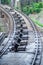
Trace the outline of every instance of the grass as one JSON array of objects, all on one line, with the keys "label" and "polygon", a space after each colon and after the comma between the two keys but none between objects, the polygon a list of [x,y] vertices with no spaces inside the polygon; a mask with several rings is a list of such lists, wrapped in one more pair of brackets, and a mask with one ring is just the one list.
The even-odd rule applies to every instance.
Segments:
[{"label": "grass", "polygon": [[0,27],[0,32],[4,32],[4,30],[5,32],[4,27]]},{"label": "grass", "polygon": [[43,24],[39,21],[32,18],[30,19],[36,24],[41,27],[43,27]]},{"label": "grass", "polygon": [[4,32],[5,31],[5,27],[4,27],[2,22],[0,22],[0,32]]}]

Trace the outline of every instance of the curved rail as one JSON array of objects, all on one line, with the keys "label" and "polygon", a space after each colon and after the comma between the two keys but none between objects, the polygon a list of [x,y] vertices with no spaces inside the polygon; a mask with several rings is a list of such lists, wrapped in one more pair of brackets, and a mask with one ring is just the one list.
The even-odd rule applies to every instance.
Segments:
[{"label": "curved rail", "polygon": [[[19,11],[14,10],[16,11],[14,12],[19,12],[19,14],[21,14],[25,16],[27,18],[31,25],[34,30],[35,34],[35,41],[36,39],[35,44],[36,42],[37,46],[35,54],[34,59],[32,63],[32,65],[36,64],[37,65],[35,62],[37,58],[38,54],[39,47],[39,43],[40,43],[41,46],[41,40],[39,41],[40,35],[39,33],[38,35],[38,31],[35,25],[30,18],[29,18],[23,13]],[[40,53],[41,55],[41,51],[39,51]],[[40,58],[39,57],[39,59],[40,59]],[[39,62],[39,64],[40,64],[40,63]]]},{"label": "curved rail", "polygon": [[[37,28],[36,28],[35,24],[32,21],[30,18],[27,17],[23,12],[15,10],[16,12],[19,12],[19,14],[21,14],[24,15],[28,20],[29,21],[33,29],[34,29],[34,32],[35,32],[35,39],[36,41],[35,42],[37,44],[37,47],[33,62],[32,62],[32,65],[38,65],[35,62],[37,58],[37,55],[38,55],[38,49],[40,53],[41,54],[42,51],[41,48],[39,46],[41,46],[41,38],[39,42],[40,34],[38,32]],[[41,55],[39,59],[40,59],[40,62],[41,62]],[[40,43],[40,44],[39,44]],[[39,49],[40,49],[40,50]],[[40,63],[39,63],[40,64]]]},{"label": "curved rail", "polygon": [[[12,29],[9,34],[6,40],[6,37],[5,40],[4,39],[3,44],[5,44],[5,46],[0,50],[4,52],[0,54],[0,58],[8,48],[12,41],[13,40],[14,32],[15,34],[14,29],[14,28],[14,27],[10,29]],[[14,26],[14,22],[13,18],[12,17],[6,10],[7,9],[4,9],[2,5],[0,5],[0,9],[9,17],[11,23],[11,27]],[[12,25],[12,23],[13,23],[13,24]],[[9,43],[10,41],[10,44]]]},{"label": "curved rail", "polygon": [[[30,18],[28,19],[28,17],[24,14],[18,11],[15,10],[13,12],[15,12],[14,16],[12,15],[14,20],[14,23],[15,23],[16,19],[18,20],[18,18],[19,18],[19,21],[20,21],[21,17],[23,18],[24,16],[28,20],[28,22],[30,22],[31,25],[33,29],[35,34],[35,52],[30,54],[32,54],[35,56],[32,58],[32,61],[30,65],[39,65],[41,60],[40,59],[41,59],[41,39],[40,39],[40,35],[38,33],[37,29],[36,28],[35,24],[30,20]],[[18,53],[30,53],[30,52],[28,52],[26,50],[25,51],[19,52]],[[13,35],[13,40],[12,41],[14,40],[14,35]],[[28,29],[28,26],[27,26],[27,29]],[[19,15],[20,17],[18,17]],[[20,38],[19,40],[21,40]],[[8,41],[9,44],[9,41]],[[19,44],[16,44],[19,45]],[[17,31],[17,29],[16,30]],[[8,46],[9,47],[9,45]],[[27,45],[25,47],[27,46]],[[15,16],[16,15],[16,16]],[[23,20],[23,19],[22,19]],[[26,23],[26,22],[25,22]],[[17,26],[16,27],[17,27]],[[20,29],[20,28],[19,28]],[[15,30],[14,31],[15,31]],[[15,35],[16,36],[16,35]],[[6,49],[7,50],[7,49]],[[17,49],[16,49],[17,50]],[[3,55],[3,54],[2,55]]]}]

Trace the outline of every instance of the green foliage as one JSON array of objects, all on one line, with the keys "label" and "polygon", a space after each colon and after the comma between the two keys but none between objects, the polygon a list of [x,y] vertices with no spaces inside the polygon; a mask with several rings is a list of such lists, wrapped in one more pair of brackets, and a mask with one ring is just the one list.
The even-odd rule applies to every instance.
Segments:
[{"label": "green foliage", "polygon": [[33,7],[29,7],[29,8],[31,15],[34,11]]},{"label": "green foliage", "polygon": [[34,8],[34,12],[38,13],[42,10],[40,8]]},{"label": "green foliage", "polygon": [[33,5],[32,6],[36,8],[42,8],[43,4],[42,2],[38,2],[40,3],[33,3]]},{"label": "green foliage", "polygon": [[24,6],[26,7],[22,7],[24,8],[22,9],[25,14],[26,12],[27,16],[30,12],[29,9],[29,6]]},{"label": "green foliage", "polygon": [[1,0],[1,3],[4,4],[10,4],[10,1],[12,0]]},{"label": "green foliage", "polygon": [[43,7],[43,2],[38,2],[40,3],[32,3],[31,5],[27,5],[23,7],[22,6],[22,11],[27,14],[27,15],[31,13],[31,14],[35,12],[35,13],[39,13],[40,12],[42,7]]},{"label": "green foliage", "polygon": [[33,5],[33,9],[35,6],[35,8],[39,8],[39,3],[33,3],[32,7]]},{"label": "green foliage", "polygon": [[39,2],[39,7],[42,8],[43,8],[43,2]]}]

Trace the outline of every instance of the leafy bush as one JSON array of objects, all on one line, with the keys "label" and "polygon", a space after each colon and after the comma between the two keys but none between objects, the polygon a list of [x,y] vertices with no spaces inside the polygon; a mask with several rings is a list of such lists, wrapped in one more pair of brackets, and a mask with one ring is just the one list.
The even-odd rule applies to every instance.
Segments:
[{"label": "leafy bush", "polygon": [[34,12],[38,13],[42,10],[40,8],[34,8]]},{"label": "leafy bush", "polygon": [[36,8],[42,8],[43,6],[43,2],[38,2],[40,3],[33,3],[32,6]]},{"label": "leafy bush", "polygon": [[30,13],[29,8],[29,6],[24,6],[26,7],[23,7],[22,11],[28,15]]},{"label": "leafy bush", "polygon": [[31,8],[29,8],[31,15],[34,11],[33,7],[30,7]]},{"label": "leafy bush", "polygon": [[39,8],[42,8],[43,6],[43,2],[39,2]]},{"label": "leafy bush", "polygon": [[32,7],[33,5],[33,9],[35,6],[35,8],[39,8],[39,4],[37,3],[33,3]]},{"label": "leafy bush", "polygon": [[35,12],[38,13],[40,12],[42,7],[43,7],[43,2],[38,2],[40,3],[32,3],[31,5],[27,5],[22,8],[22,11],[27,14],[27,15],[31,13],[31,14]]}]

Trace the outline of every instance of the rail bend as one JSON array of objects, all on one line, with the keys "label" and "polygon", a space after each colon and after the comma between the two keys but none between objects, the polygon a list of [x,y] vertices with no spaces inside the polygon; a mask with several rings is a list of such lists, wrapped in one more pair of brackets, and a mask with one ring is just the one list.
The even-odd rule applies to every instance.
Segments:
[{"label": "rail bend", "polygon": [[[14,27],[12,27],[16,25],[14,25],[14,21],[11,15],[12,14],[8,14],[10,13],[8,12],[4,9],[2,5],[0,5],[0,9],[4,12],[5,16],[6,14],[10,20],[11,26],[10,24],[11,29],[9,29],[10,31],[7,38],[5,38],[2,44],[2,45],[5,44],[1,49],[0,51],[3,53],[0,54],[0,57],[3,55],[8,48],[12,41],[13,41],[13,37],[15,34]],[[9,44],[9,42],[10,42],[10,43]],[[2,52],[2,51],[3,51],[4,52]]]},{"label": "rail bend", "polygon": [[[17,10],[14,11],[19,12],[19,14],[21,14],[24,15],[30,23],[34,31],[35,34],[35,43],[37,45],[33,62],[31,63],[31,65],[40,65],[41,62],[41,59],[42,58],[41,55],[42,53],[41,52],[42,52],[42,48],[41,48],[41,39],[40,39],[40,33],[38,32],[38,30],[36,26],[32,21],[31,19],[22,12],[21,11],[17,11]],[[40,61],[38,62],[38,60],[40,59]],[[40,57],[38,58],[38,56]],[[39,46],[40,46],[40,47]],[[39,54],[39,55],[38,55]]]},{"label": "rail bend", "polygon": [[[25,53],[28,54],[30,57],[28,57],[28,59],[25,61],[25,58],[24,61],[25,61],[25,63],[29,63],[24,65],[40,65],[41,62],[41,53],[42,51],[41,51],[41,39],[40,39],[40,35],[38,34],[38,31],[37,31],[35,24],[32,22],[32,20],[29,18],[23,13],[22,12],[13,9],[14,10],[6,11],[6,8],[4,8],[4,7],[0,6],[2,10],[3,8],[4,12],[8,13],[9,16],[11,15],[13,17],[13,22],[14,22],[15,26],[14,26],[14,29],[13,29],[15,33],[15,34],[14,33],[12,37],[11,36],[7,43],[8,44],[7,47],[5,46],[5,48],[4,49],[5,51],[4,52],[6,52],[9,46],[9,42],[11,44],[13,43],[14,46],[15,52],[22,54],[21,53],[24,53],[25,54]],[[33,28],[33,31],[35,35],[35,42],[33,44],[34,45],[33,52],[32,49],[30,47],[31,51],[29,50],[29,37],[28,36],[29,36],[29,23],[31,24],[31,27]],[[0,57],[3,55],[4,53],[1,54]],[[27,20],[25,21],[25,19]],[[31,59],[29,60],[29,58]],[[16,35],[14,36],[14,35]],[[24,42],[24,41],[26,41]],[[11,18],[10,18],[11,19]],[[11,21],[12,22],[12,21]],[[24,26],[24,27],[23,27]],[[31,44],[32,45],[32,44]],[[22,59],[23,60],[23,59]],[[28,62],[27,62],[28,61]]]}]

